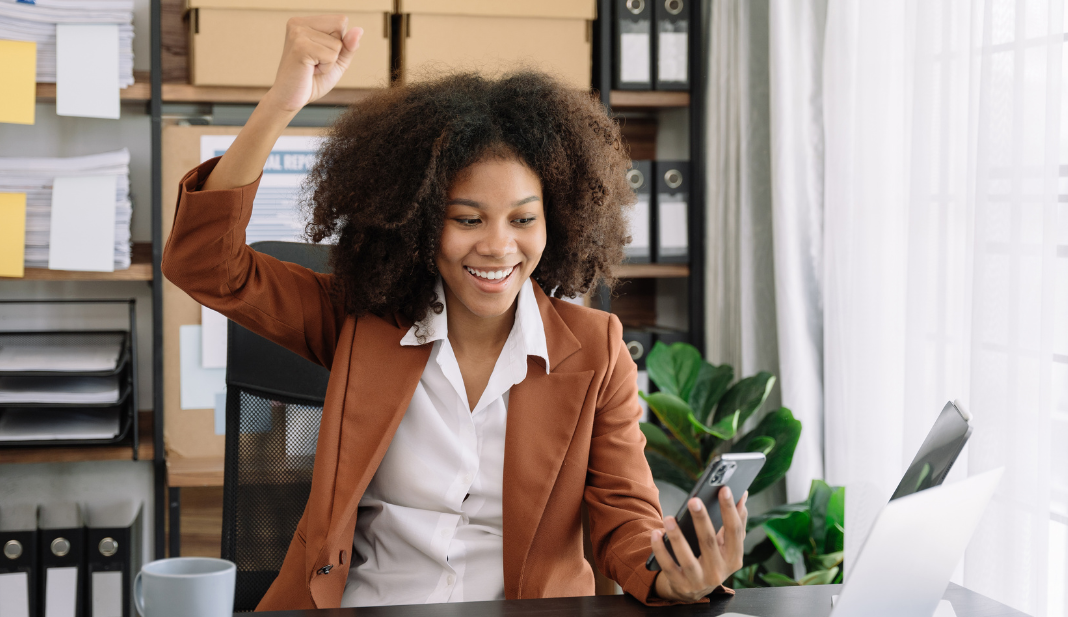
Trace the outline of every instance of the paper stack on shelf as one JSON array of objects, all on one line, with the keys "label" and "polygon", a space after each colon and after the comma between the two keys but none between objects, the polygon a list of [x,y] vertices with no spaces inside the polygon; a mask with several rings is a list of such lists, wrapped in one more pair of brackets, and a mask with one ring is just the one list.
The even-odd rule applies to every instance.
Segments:
[{"label": "paper stack on shelf", "polygon": [[52,441],[73,440],[103,440],[115,438],[119,434],[121,427],[121,417],[119,408],[112,408],[101,410],[63,409],[50,410],[46,415],[31,409],[9,410],[0,410],[0,442]]},{"label": "paper stack on shelf", "polygon": [[37,0],[31,3],[20,2],[16,0],[0,0],[0,39],[35,42],[37,46],[37,82],[56,83],[56,24],[119,24],[119,85],[124,88],[134,83],[133,70],[133,0]]},{"label": "paper stack on shelf", "polygon": [[123,351],[124,338],[122,334],[101,333],[93,335],[68,335],[58,340],[49,339],[33,340],[10,334],[0,334],[0,376],[5,372],[95,372],[116,370]]},{"label": "paper stack on shelf", "polygon": [[[129,193],[129,151],[125,148],[118,151],[87,156],[63,158],[24,158],[18,157],[0,158],[0,192],[26,193],[26,205],[25,266],[29,268],[48,268],[52,204],[52,187],[56,176],[89,176],[116,175],[114,269],[129,269],[131,261],[130,227],[132,215],[132,206]],[[0,0],[0,7],[6,7],[7,0]]]},{"label": "paper stack on shelf", "polygon": [[49,377],[41,376],[0,376],[0,404],[78,404],[93,405],[118,403],[120,398],[120,384],[118,374],[104,377],[90,376]]}]

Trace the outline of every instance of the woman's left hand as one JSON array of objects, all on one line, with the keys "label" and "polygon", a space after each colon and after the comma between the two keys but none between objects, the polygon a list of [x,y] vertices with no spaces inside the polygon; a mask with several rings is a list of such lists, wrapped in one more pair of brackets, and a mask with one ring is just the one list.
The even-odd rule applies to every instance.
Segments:
[{"label": "woman's left hand", "polygon": [[700,546],[700,558],[694,557],[693,552],[673,516],[664,520],[666,533],[675,554],[675,560],[671,556],[663,539],[665,531],[655,530],[652,536],[652,549],[662,570],[655,580],[655,593],[662,599],[689,602],[698,601],[713,591],[743,565],[743,544],[748,513],[746,507],[748,491],[735,506],[730,489],[723,486],[718,495],[723,524],[720,530],[716,531],[700,498],[693,498],[687,504]]}]

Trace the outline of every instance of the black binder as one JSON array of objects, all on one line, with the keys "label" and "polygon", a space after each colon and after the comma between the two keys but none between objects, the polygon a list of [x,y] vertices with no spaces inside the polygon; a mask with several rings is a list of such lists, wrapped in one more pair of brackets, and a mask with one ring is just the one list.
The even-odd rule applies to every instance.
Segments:
[{"label": "black binder", "polygon": [[633,161],[631,169],[627,171],[627,182],[637,195],[637,201],[632,210],[629,221],[631,241],[625,248],[626,262],[631,263],[647,263],[651,261],[653,256],[653,165],[652,161]]},{"label": "black binder", "polygon": [[613,0],[614,16],[614,35],[613,39],[614,57],[613,88],[621,90],[652,90],[654,69],[653,60],[653,4],[660,0]]},{"label": "black binder", "polygon": [[133,577],[140,571],[142,550],[142,537],[141,502],[119,501],[99,505],[91,504],[86,507],[86,580],[84,613],[85,617],[133,617],[137,615],[131,593]]},{"label": "black binder", "polygon": [[692,21],[691,16],[694,0],[652,0],[655,5],[654,14],[655,20],[656,40],[655,44],[656,54],[655,86],[657,90],[688,90],[690,85],[689,32]]},{"label": "black binder", "polygon": [[40,614],[50,617],[82,617],[84,596],[85,530],[80,506],[76,503],[60,502],[41,504],[38,515],[38,550],[39,562],[38,581]]},{"label": "black binder", "polygon": [[689,161],[656,161],[657,184],[656,197],[656,222],[657,236],[655,244],[657,262],[670,263],[685,263],[689,262],[688,237],[689,231],[688,227],[689,211],[688,204],[691,182]]},{"label": "black binder", "polygon": [[0,544],[3,548],[3,557],[0,557],[0,615],[24,615],[30,617],[36,615],[37,573],[37,506],[30,504],[8,504],[0,506]]},{"label": "black binder", "polygon": [[[648,394],[650,391],[648,374],[645,362],[647,354],[651,351],[654,339],[653,334],[647,330],[638,330],[624,329],[623,334],[624,342],[633,359],[637,365],[638,370],[637,374],[638,390]],[[647,403],[639,397],[639,403],[644,411],[641,421],[649,421],[649,411]]]}]

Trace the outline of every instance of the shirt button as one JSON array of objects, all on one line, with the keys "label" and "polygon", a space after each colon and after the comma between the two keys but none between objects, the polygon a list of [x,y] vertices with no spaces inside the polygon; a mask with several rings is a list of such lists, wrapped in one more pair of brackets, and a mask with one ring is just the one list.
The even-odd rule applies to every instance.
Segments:
[{"label": "shirt button", "polygon": [[462,481],[467,484],[469,484],[472,482],[473,478],[471,474],[468,474],[463,476]]},{"label": "shirt button", "polygon": [[448,535],[448,531],[447,529],[443,529],[440,531],[440,535],[443,537],[447,537]]},{"label": "shirt button", "polygon": [[451,575],[447,576],[447,581],[448,585],[453,585],[455,581],[455,576]]}]

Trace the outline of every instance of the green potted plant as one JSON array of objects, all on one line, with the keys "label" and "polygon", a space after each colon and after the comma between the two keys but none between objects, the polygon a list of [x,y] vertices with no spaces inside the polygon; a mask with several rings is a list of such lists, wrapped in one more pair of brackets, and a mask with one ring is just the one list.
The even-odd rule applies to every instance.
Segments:
[{"label": "green potted plant", "polygon": [[[844,487],[833,487],[821,480],[813,480],[807,501],[781,506],[759,516],[749,518],[748,529],[762,528],[768,536],[745,555],[743,568],[733,575],[732,585],[736,588],[771,586],[787,586],[840,583],[843,577],[842,565],[844,552]],[[793,565],[800,574],[797,579],[769,569],[766,562],[777,552],[786,563]]]},{"label": "green potted plant", "polygon": [[646,367],[650,378],[660,391],[651,394],[639,393],[664,428],[652,423],[640,423],[647,441],[645,453],[655,479],[672,484],[688,493],[713,456],[728,452],[763,452],[768,460],[748,491],[752,495],[761,492],[782,478],[790,467],[801,430],[801,424],[786,407],[767,412],[754,429],[743,435],[737,434],[745,422],[763,406],[775,382],[775,376],[763,371],[734,383],[734,370],[728,365],[715,366],[705,361],[694,346],[684,343],[666,345],[658,341],[646,358]]}]

